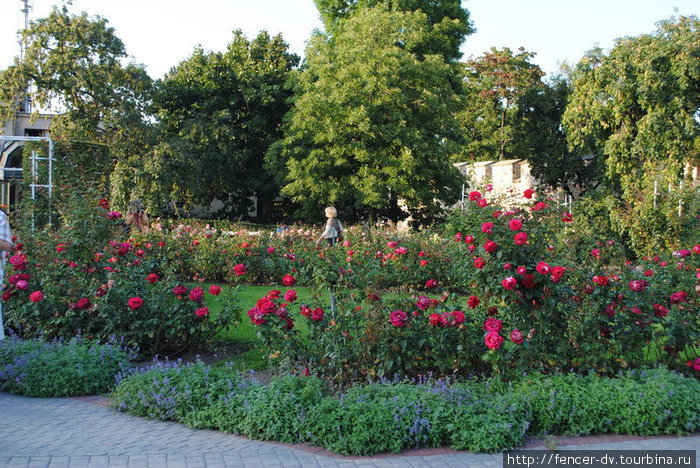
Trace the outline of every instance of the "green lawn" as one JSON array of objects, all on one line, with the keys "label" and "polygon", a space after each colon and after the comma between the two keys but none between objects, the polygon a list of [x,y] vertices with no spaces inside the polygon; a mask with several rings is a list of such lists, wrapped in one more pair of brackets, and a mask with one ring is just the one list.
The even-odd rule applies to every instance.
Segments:
[{"label": "green lawn", "polygon": [[[265,350],[260,348],[260,342],[256,332],[256,326],[251,322],[246,313],[251,308],[255,306],[256,301],[267,294],[270,290],[277,289],[283,293],[290,288],[270,286],[241,286],[237,300],[242,310],[240,319],[218,335],[216,339],[227,342],[234,343],[249,350],[231,359],[235,367],[241,370],[261,370],[266,368],[268,364],[264,356]],[[207,296],[207,305],[213,315],[220,312],[224,301],[234,293],[235,286],[222,286],[222,291],[218,297],[212,296]],[[311,288],[301,287],[295,287],[298,299],[291,308],[297,307],[305,302],[309,301],[312,294]],[[307,330],[305,321],[298,321],[294,324],[304,335]]]}]

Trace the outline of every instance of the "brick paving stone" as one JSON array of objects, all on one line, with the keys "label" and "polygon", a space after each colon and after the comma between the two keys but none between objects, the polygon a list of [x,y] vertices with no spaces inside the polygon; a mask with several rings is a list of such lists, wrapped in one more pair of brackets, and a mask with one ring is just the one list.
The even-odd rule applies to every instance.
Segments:
[{"label": "brick paving stone", "polygon": [[49,468],[67,468],[69,467],[70,457],[64,456],[55,456],[50,458]]}]

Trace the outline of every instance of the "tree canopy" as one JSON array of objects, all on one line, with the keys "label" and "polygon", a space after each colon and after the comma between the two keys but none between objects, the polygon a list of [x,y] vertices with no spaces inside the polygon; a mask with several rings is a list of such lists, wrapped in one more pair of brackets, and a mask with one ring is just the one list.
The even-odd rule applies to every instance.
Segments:
[{"label": "tree canopy", "polygon": [[246,215],[253,195],[257,196],[259,216],[264,217],[280,188],[272,175],[265,170],[265,155],[270,144],[281,138],[281,123],[289,107],[288,101],[292,94],[286,83],[299,58],[290,52],[281,35],[271,37],[265,30],[249,42],[239,29],[224,53],[206,52],[199,49],[157,82],[154,103],[161,143],[139,165],[146,171],[137,183],[147,185],[154,179],[170,188],[164,191],[160,186],[140,187],[146,197],[207,206],[215,197],[225,203],[225,212],[230,216]]},{"label": "tree canopy", "polygon": [[461,6],[461,0],[442,0],[438,1],[426,0],[314,0],[329,35],[333,36],[340,27],[340,23],[360,10],[380,6],[392,11],[405,12],[422,11],[426,16],[426,22],[425,27],[428,33],[422,43],[415,46],[414,53],[421,55],[430,54],[440,54],[447,60],[453,61],[459,59],[462,55],[459,49],[466,36],[474,31],[469,18],[469,12]]},{"label": "tree canopy", "polygon": [[508,47],[501,49],[492,48],[479,57],[467,61],[464,65],[464,77],[470,97],[460,117],[470,140],[463,153],[469,159],[479,160],[504,159],[516,153],[514,149],[521,139],[528,136],[516,133],[515,114],[520,98],[533,88],[544,87],[541,79],[544,74],[540,68],[531,61],[535,54],[520,48],[516,55]]},{"label": "tree canopy", "polygon": [[128,62],[124,45],[105,18],[71,14],[65,6],[60,9],[55,7],[48,17],[31,22],[29,28],[22,31],[22,39],[26,44],[26,53],[22,62],[18,60],[0,75],[0,116],[5,119],[13,117],[27,87],[31,84],[29,97],[36,107],[58,107],[63,113],[52,129],[74,137],[111,143],[116,138],[123,141],[136,126],[144,124],[145,109],[150,97],[152,82],[142,66]]},{"label": "tree canopy", "polygon": [[454,116],[461,103],[461,85],[456,65],[446,63],[441,55],[417,56],[415,52],[431,39],[427,16],[421,12],[396,12],[380,6],[358,11],[341,24],[332,41],[320,34],[314,37],[307,52],[308,68],[299,79],[299,94],[288,120],[281,153],[287,161],[288,177],[283,191],[312,214],[326,204],[335,204],[346,217],[386,217],[395,221],[411,214],[418,222],[440,213],[442,203],[459,198],[460,173],[451,165],[450,158],[462,140],[461,128]]},{"label": "tree canopy", "polygon": [[591,50],[578,64],[573,75],[573,91],[563,118],[571,148],[581,153],[592,152],[599,155],[605,165],[608,177],[621,183],[623,189],[642,172],[670,167],[680,176],[684,163],[697,162],[700,149],[700,59],[700,31],[697,17],[682,17],[660,22],[656,32],[635,37],[619,39],[608,55],[604,55],[600,49]]}]

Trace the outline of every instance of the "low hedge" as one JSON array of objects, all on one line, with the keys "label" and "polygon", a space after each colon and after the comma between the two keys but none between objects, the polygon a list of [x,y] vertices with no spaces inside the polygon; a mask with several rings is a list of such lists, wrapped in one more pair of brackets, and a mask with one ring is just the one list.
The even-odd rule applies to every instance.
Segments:
[{"label": "low hedge", "polygon": [[134,354],[115,343],[101,344],[87,341],[78,337],[66,342],[57,341],[47,342],[39,339],[33,340],[23,340],[16,337],[8,337],[0,342],[0,390],[32,397],[62,397],[101,394],[109,392],[115,385],[115,375],[130,369]]},{"label": "low hedge", "polygon": [[494,452],[522,445],[525,435],[565,434],[578,435],[607,433],[647,435],[692,433],[700,429],[700,404],[696,397],[700,390],[700,382],[665,369],[623,373],[615,378],[573,375],[530,375],[508,385],[497,380],[452,383],[442,380],[427,382],[384,382],[352,387],[343,393],[334,392],[324,381],[315,377],[278,376],[266,384],[226,369],[212,369],[201,363],[184,366],[170,363],[156,365],[125,377],[111,394],[114,407],[132,414],[181,422],[193,428],[217,429],[258,439],[292,443],[305,442],[322,446],[335,453],[351,455],[369,455],[381,452],[399,452],[405,449],[446,445],[475,452]]}]

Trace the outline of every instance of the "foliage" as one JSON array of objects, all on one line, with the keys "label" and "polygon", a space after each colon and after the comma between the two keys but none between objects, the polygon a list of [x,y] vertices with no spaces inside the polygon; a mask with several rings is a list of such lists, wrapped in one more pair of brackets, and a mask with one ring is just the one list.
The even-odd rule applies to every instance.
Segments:
[{"label": "foliage", "polygon": [[698,389],[698,380],[686,378],[662,368],[653,370],[630,371],[613,379],[600,377],[592,374],[587,376],[562,375],[546,376],[534,374],[525,378],[515,386],[515,392],[529,399],[532,417],[530,430],[535,434],[567,434],[576,436],[607,433],[648,435],[669,434],[680,434],[696,431],[700,424],[698,402],[691,397]]},{"label": "foliage", "polygon": [[329,34],[334,36],[342,27],[342,22],[357,14],[364,9],[382,6],[393,11],[402,12],[422,11],[428,19],[426,28],[431,39],[424,42],[416,51],[419,55],[439,54],[444,56],[447,60],[457,60],[461,55],[459,49],[465,37],[474,31],[469,20],[469,13],[458,0],[449,0],[437,2],[422,0],[400,0],[396,1],[378,0],[315,0],[317,8]]},{"label": "foliage", "polygon": [[[224,212],[229,217],[247,216],[251,202],[248,197],[257,195],[259,219],[265,219],[279,190],[272,174],[264,169],[264,156],[270,145],[281,137],[280,127],[292,93],[286,83],[300,58],[288,52],[288,46],[280,35],[271,38],[265,31],[249,42],[238,29],[224,53],[196,50],[192,56],[182,62],[157,83],[154,104],[159,121],[161,144],[148,155],[146,163],[135,161],[136,187],[130,187],[127,180],[125,190],[152,194],[146,198],[162,199],[208,206],[212,199],[217,198],[225,203]],[[150,186],[153,178],[158,179],[163,186]],[[167,190],[168,195],[154,193]]]},{"label": "foliage", "polygon": [[464,77],[470,98],[459,115],[470,141],[463,151],[469,159],[484,160],[497,159],[502,160],[511,155],[522,157],[516,150],[521,139],[526,140],[530,137],[526,132],[516,134],[515,113],[519,106],[521,97],[528,92],[534,92],[544,86],[541,79],[544,74],[540,68],[529,61],[536,55],[521,48],[516,55],[507,47],[500,50],[494,48],[475,59],[468,60],[464,65]]},{"label": "foliage", "polygon": [[596,434],[609,432],[629,434],[683,434],[695,432],[700,425],[696,394],[700,389],[698,381],[661,369],[623,373],[612,379],[594,376],[529,374],[506,384],[500,380],[453,382],[447,380],[387,381],[354,386],[342,392],[330,392],[322,380],[312,377],[276,376],[267,385],[226,369],[212,370],[200,363],[186,366],[167,363],[124,377],[112,394],[114,407],[129,413],[179,421],[196,428],[218,429],[260,439],[318,444],[336,453],[352,455],[370,455],[380,452],[397,452],[411,448],[446,446],[476,452],[494,452],[521,445],[526,434]]},{"label": "foliage", "polygon": [[23,340],[13,336],[0,341],[0,390],[35,397],[59,397],[89,395],[106,392],[115,386],[114,376],[118,373],[125,371],[131,366],[130,361],[135,356],[132,352],[123,348],[117,343],[99,344],[84,340],[78,337],[66,342],[47,342],[40,340]]},{"label": "foliage", "polygon": [[229,296],[221,313],[211,317],[205,302],[205,293],[202,288],[185,288],[173,273],[165,244],[159,245],[136,239],[117,240],[121,231],[119,216],[109,211],[107,199],[91,203],[73,199],[75,209],[64,211],[64,226],[59,230],[31,230],[29,226],[17,230],[21,240],[16,246],[10,262],[8,288],[3,294],[4,308],[8,326],[18,329],[25,336],[69,337],[81,332],[87,337],[105,341],[112,336],[121,337],[147,355],[182,351],[211,337],[232,321],[238,312],[235,306],[235,295]]},{"label": "foliage", "polygon": [[[621,203],[612,214],[617,213],[616,226],[628,236],[637,252],[647,254],[651,251],[673,243],[678,239],[683,222],[673,215],[678,211],[678,203],[656,203],[655,183],[662,188],[667,184],[677,187],[684,178],[686,165],[699,163],[700,123],[696,117],[700,95],[700,67],[696,58],[700,50],[697,17],[680,16],[660,23],[655,33],[619,39],[607,56],[599,49],[591,50],[577,65],[572,75],[573,90],[563,118],[570,147],[577,154],[592,153],[598,155],[598,164],[602,164],[609,189],[621,194]],[[686,210],[696,206],[687,204],[693,199],[697,200],[697,192],[682,194],[680,190],[673,197],[681,197]],[[697,224],[696,218],[689,221]]]},{"label": "foliage", "polygon": [[22,31],[22,39],[26,45],[26,52],[22,61],[17,61],[0,75],[0,100],[3,118],[12,118],[28,86],[32,85],[29,97],[36,107],[48,108],[56,104],[64,108],[66,112],[54,118],[52,133],[79,139],[115,144],[121,141],[124,145],[137,129],[144,126],[143,115],[152,84],[142,65],[122,64],[127,57],[124,45],[103,17],[90,17],[85,13],[74,15],[64,6],[60,9],[55,7],[48,17],[31,22],[29,28]]},{"label": "foliage", "polygon": [[569,78],[560,75],[552,78],[540,86],[532,87],[525,91],[518,101],[513,120],[513,125],[519,138],[512,144],[517,148],[514,153],[529,160],[531,168],[531,174],[542,184],[553,189],[563,189],[575,199],[599,185],[601,174],[597,173],[602,165],[582,159],[582,155],[569,150],[564,129],[561,124],[563,114],[566,108],[568,98],[572,90]]},{"label": "foliage", "polygon": [[306,216],[319,211],[320,204],[334,204],[343,214],[345,219],[362,217],[402,219],[410,214],[416,224],[438,216],[442,211],[442,204],[456,199],[460,182],[459,172],[448,162],[462,136],[453,118],[461,100],[461,88],[454,64],[446,63],[442,55],[418,55],[420,48],[434,37],[430,36],[427,16],[420,12],[395,12],[376,7],[359,11],[342,23],[332,39],[319,34],[313,38],[307,51],[308,67],[299,80],[299,95],[289,116],[281,149],[283,159],[287,159],[288,183],[281,191],[304,206]]}]

